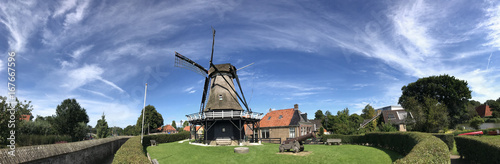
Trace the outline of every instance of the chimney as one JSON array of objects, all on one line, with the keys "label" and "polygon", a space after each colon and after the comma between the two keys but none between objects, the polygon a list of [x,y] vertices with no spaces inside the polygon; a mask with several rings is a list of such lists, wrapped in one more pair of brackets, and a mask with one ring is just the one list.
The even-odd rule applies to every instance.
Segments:
[{"label": "chimney", "polygon": [[298,110],[298,104],[294,104],[294,110]]},{"label": "chimney", "polygon": [[273,110],[270,108],[269,111],[270,112]]}]

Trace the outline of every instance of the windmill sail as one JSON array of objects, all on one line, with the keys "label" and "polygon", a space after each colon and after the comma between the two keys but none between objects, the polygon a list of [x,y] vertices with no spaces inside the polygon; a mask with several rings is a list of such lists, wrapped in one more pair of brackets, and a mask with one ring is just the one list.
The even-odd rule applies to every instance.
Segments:
[{"label": "windmill sail", "polygon": [[178,67],[187,69],[197,73],[203,76],[206,76],[208,72],[205,68],[195,62],[184,56],[176,52],[175,53],[175,67]]}]

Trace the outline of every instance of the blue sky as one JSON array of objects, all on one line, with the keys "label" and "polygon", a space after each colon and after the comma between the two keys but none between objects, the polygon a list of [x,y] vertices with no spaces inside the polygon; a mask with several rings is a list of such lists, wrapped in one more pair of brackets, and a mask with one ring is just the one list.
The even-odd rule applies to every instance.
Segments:
[{"label": "blue sky", "polygon": [[[4,55],[0,60],[1,81],[7,83],[7,56],[9,51],[17,52],[17,96],[23,100],[31,100],[34,107],[33,114],[45,116],[55,114],[55,107],[65,99],[74,97],[87,111],[90,117],[90,125],[94,126],[104,111],[109,125],[124,127],[131,124],[135,124],[143,104],[145,82],[149,84],[146,104],[152,104],[162,114],[166,124],[185,119],[185,115],[198,112],[203,86],[203,77],[191,71],[174,67],[174,52],[176,51],[206,67],[209,66],[212,39],[211,26],[217,29],[215,47],[214,64],[231,63],[238,68],[251,63],[256,63],[238,72],[247,101],[253,111],[265,113],[270,109],[292,108],[294,104],[299,104],[300,111],[307,112],[311,118],[318,109],[334,113],[347,107],[358,114],[367,103],[377,108],[396,104],[401,92],[401,87],[422,77],[444,74],[448,74],[467,81],[472,92],[473,99],[482,102],[500,97],[500,3],[496,1],[412,1],[247,1],[239,0],[205,1],[110,1],[70,0],[65,1],[0,1],[0,52]],[[1,87],[0,92],[7,96],[7,87]]]}]

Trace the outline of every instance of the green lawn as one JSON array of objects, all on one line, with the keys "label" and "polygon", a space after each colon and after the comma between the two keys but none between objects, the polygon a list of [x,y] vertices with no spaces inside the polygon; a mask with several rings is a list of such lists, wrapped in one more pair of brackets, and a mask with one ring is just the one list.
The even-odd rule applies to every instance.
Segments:
[{"label": "green lawn", "polygon": [[392,151],[371,147],[355,145],[335,145],[331,146],[323,145],[305,145],[305,151],[311,154],[305,156],[301,156],[282,154],[278,154],[279,144],[267,144],[259,146],[249,146],[249,153],[245,154],[237,154],[233,152],[234,146],[210,147],[206,147],[190,145],[186,142],[182,143],[170,143],[158,144],[158,146],[148,147],[147,150],[152,159],[156,159],[161,163],[268,163],[272,164],[285,163],[368,163],[372,164],[379,163],[390,163],[402,157],[402,156]]}]

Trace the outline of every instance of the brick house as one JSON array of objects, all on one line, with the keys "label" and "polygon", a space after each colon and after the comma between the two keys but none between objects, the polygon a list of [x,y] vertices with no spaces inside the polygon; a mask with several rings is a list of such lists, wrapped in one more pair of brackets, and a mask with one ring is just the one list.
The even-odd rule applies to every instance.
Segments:
[{"label": "brick house", "polygon": [[[196,130],[197,138],[202,138],[203,136],[203,134],[204,128],[200,126],[196,126]],[[193,139],[195,138],[194,136],[194,132],[191,132],[189,131],[191,131],[191,126],[187,126],[182,129],[185,131],[187,131],[191,133],[189,134],[191,134],[191,138]]]},{"label": "brick house", "polygon": [[[390,123],[394,125],[395,125],[399,132],[400,131],[407,131],[406,128],[406,122],[405,124],[406,119],[408,116],[408,112],[407,112],[404,110],[383,110],[382,113],[383,121],[386,123]],[[410,113],[410,117],[412,117],[411,115]]]},{"label": "brick house", "polygon": [[490,105],[481,105],[475,108],[475,109],[480,117],[485,117],[492,116],[492,112],[489,106]]},{"label": "brick house", "polygon": [[294,138],[314,131],[314,124],[307,120],[307,113],[301,113],[298,108],[298,104],[294,104],[294,108],[287,109],[275,110],[274,111],[270,109],[268,113],[261,119],[260,124],[260,130],[258,134],[260,138],[281,138],[282,142],[288,138]]},{"label": "brick house", "polygon": [[161,131],[161,132],[171,134],[178,133],[176,129],[172,126],[170,125],[166,125],[165,127],[164,125]]}]

